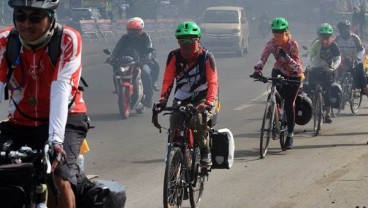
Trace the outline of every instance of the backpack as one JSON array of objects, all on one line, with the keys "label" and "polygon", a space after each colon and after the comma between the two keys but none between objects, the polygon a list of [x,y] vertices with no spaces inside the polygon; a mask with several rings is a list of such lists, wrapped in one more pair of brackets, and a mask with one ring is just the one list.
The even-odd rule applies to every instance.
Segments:
[{"label": "backpack", "polygon": [[[20,58],[21,43],[19,39],[19,33],[13,27],[8,36],[8,38],[5,57],[7,61],[8,65],[8,71],[6,83],[5,88],[4,99],[7,100],[9,99],[9,94],[8,83],[12,75],[13,71],[16,66],[20,64]],[[47,46],[48,48],[48,52],[50,61],[54,67],[58,60],[61,53],[61,43],[63,31],[63,26],[56,23],[55,26],[53,35]],[[18,112],[23,116],[29,119],[34,120],[49,120],[46,118],[38,118],[32,117],[24,113],[19,108],[13,99],[13,102]],[[82,76],[80,79],[84,86],[88,88],[88,85]],[[75,101],[75,95],[68,105],[69,109]],[[79,91],[84,91],[84,87],[78,86]]]}]

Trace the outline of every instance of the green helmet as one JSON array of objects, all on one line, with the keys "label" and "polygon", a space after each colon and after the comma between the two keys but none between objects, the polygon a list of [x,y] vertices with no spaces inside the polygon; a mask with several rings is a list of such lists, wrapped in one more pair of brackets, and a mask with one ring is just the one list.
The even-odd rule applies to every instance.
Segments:
[{"label": "green helmet", "polygon": [[190,21],[185,21],[178,24],[175,35],[177,39],[183,36],[192,36],[198,38],[202,37],[201,36],[201,30],[199,26],[194,22]]},{"label": "green helmet", "polygon": [[333,33],[333,29],[331,25],[327,23],[322,23],[324,24],[321,24],[318,31],[319,35],[332,35]]},{"label": "green helmet", "polygon": [[287,30],[288,28],[288,23],[286,19],[281,17],[280,17],[273,19],[271,23],[271,26],[272,30]]}]

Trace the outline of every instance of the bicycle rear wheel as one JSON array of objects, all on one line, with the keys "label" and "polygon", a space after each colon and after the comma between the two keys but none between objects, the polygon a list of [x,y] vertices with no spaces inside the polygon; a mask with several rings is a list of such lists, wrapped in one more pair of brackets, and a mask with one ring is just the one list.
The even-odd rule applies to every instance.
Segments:
[{"label": "bicycle rear wheel", "polygon": [[273,126],[275,117],[275,109],[274,109],[272,104],[268,102],[267,102],[263,118],[261,130],[260,143],[260,158],[262,159],[266,156],[270,139],[272,135]]},{"label": "bicycle rear wheel", "polygon": [[314,120],[313,124],[314,136],[318,136],[319,133],[321,128],[322,119],[323,115],[322,104],[322,94],[319,92],[318,91],[315,95],[314,99],[313,114]]},{"label": "bicycle rear wheel", "polygon": [[351,93],[352,93],[351,100],[349,101],[351,112],[354,114],[358,113],[362,100],[363,97],[360,91],[360,89],[353,89]]},{"label": "bicycle rear wheel", "polygon": [[192,166],[191,175],[192,181],[189,187],[189,196],[190,200],[191,208],[198,208],[200,205],[201,199],[204,189],[205,179],[205,175],[201,173],[200,160],[200,154],[199,147],[196,147],[192,156]]},{"label": "bicycle rear wheel", "polygon": [[183,155],[179,147],[172,147],[168,153],[167,158],[165,170],[164,183],[163,196],[163,200],[164,208],[182,207],[181,206],[183,200],[184,192],[184,188],[182,184],[183,179],[182,178],[182,169],[184,165],[183,162]]}]

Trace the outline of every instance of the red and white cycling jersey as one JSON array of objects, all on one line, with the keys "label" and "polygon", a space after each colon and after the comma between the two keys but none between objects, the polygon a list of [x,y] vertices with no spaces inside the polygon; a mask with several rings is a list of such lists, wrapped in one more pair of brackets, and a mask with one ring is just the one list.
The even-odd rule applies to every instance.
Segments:
[{"label": "red and white cycling jersey", "polygon": [[[23,113],[29,116],[37,118],[50,118],[50,123],[54,122],[57,124],[54,127],[61,133],[65,126],[58,124],[54,121],[51,121],[53,111],[50,115],[50,109],[56,109],[56,114],[66,118],[68,113],[86,113],[87,109],[83,99],[82,93],[78,88],[82,69],[81,62],[82,40],[79,32],[69,27],[64,26],[61,44],[61,55],[55,67],[51,63],[47,47],[42,48],[35,51],[25,47],[21,47],[20,58],[20,63],[14,69],[11,77],[9,81],[10,85],[9,89],[11,93],[10,95]],[[70,101],[75,97],[74,102],[68,112],[64,111],[57,112],[58,106],[50,106],[51,94],[57,94],[58,92],[51,92],[51,84],[56,82],[63,83],[67,85],[71,84],[71,91],[68,96]],[[12,27],[8,27],[0,31],[0,82],[5,83],[7,80],[8,64],[6,58],[6,52],[7,38]],[[48,121],[33,120],[25,117],[19,113],[12,100],[10,99],[8,113],[9,121],[15,124],[30,126],[38,126],[47,123]]]}]

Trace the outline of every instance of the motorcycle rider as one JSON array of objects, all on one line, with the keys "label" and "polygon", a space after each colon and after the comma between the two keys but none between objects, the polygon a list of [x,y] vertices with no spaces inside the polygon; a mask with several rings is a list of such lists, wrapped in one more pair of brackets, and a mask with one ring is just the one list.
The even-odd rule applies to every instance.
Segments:
[{"label": "motorcycle rider", "polygon": [[[157,59],[153,57],[152,53],[148,54],[146,53],[147,49],[153,47],[152,41],[150,37],[147,33],[143,31],[144,27],[144,23],[142,19],[138,17],[130,18],[126,26],[127,33],[122,36],[116,45],[113,51],[110,59],[112,61],[122,56],[127,49],[135,49],[139,56],[140,60],[143,60],[142,74],[142,78],[145,97],[144,105],[148,107],[152,107],[152,103],[153,89],[157,91],[159,90],[157,84],[159,72],[160,67]],[[116,84],[115,86],[115,92],[116,90]]]},{"label": "motorcycle rider", "polygon": [[339,35],[336,36],[335,41],[339,46],[342,58],[341,64],[337,70],[338,73],[337,76],[338,79],[342,79],[345,72],[350,71],[353,77],[354,87],[360,88],[363,94],[368,95],[368,90],[367,81],[362,61],[365,54],[365,50],[363,46],[359,37],[355,34],[351,32],[351,25],[350,21],[346,20],[341,20],[337,25]]},{"label": "motorcycle rider", "polygon": [[314,84],[315,80],[322,80],[322,87],[325,92],[324,96],[324,100],[326,115],[324,121],[326,123],[331,123],[332,121],[330,114],[331,110],[331,89],[333,81],[333,71],[339,67],[341,60],[340,50],[338,46],[334,41],[333,33],[333,29],[331,25],[327,23],[323,23],[318,27],[319,39],[313,42],[310,49],[308,60],[311,68],[308,72],[308,81],[312,89],[314,89]]},{"label": "motorcycle rider", "polygon": [[[60,0],[40,0],[36,1],[22,0],[9,0],[8,4],[13,9],[13,17],[14,27],[17,33],[15,37],[21,49],[17,61],[8,64],[5,48],[10,37],[9,33],[13,27],[8,27],[0,31],[0,44],[4,50],[0,51],[0,89],[7,84],[10,91],[10,95],[8,120],[0,123],[0,148],[4,142],[10,138],[14,141],[13,145],[14,149],[24,145],[41,150],[46,142],[50,142],[57,156],[52,163],[52,169],[55,175],[55,181],[60,191],[58,198],[58,207],[67,208],[76,208],[74,189],[77,182],[76,176],[80,171],[76,162],[82,141],[86,136],[88,129],[87,107],[84,101],[82,92],[78,89],[82,69],[81,59],[82,39],[79,33],[74,29],[64,25],[62,32],[61,51],[55,66],[51,61],[48,52],[48,44],[57,32],[58,25],[56,21],[56,10]],[[0,98],[3,98],[3,90],[0,91]],[[49,199],[49,204],[53,203]]]},{"label": "motorcycle rider", "polygon": [[302,65],[299,56],[299,48],[297,42],[291,38],[291,34],[288,30],[288,23],[286,19],[281,17],[277,17],[271,21],[271,26],[273,37],[270,41],[268,41],[257,64],[254,68],[255,70],[252,76],[256,78],[262,75],[262,70],[266,63],[268,58],[272,53],[276,61],[272,70],[272,78],[280,75],[290,80],[300,81],[291,84],[285,85],[280,93],[284,100],[284,108],[286,112],[288,131],[287,137],[285,143],[286,149],[293,149],[293,136],[295,121],[295,112],[294,108],[295,102],[300,85],[300,82],[302,78]]},{"label": "motorcycle rider", "polygon": [[[166,106],[172,89],[174,84],[175,79],[176,85],[173,102],[173,106],[178,106],[179,104],[186,105],[190,104],[197,108],[198,114],[192,117],[191,122],[191,128],[198,131],[193,132],[194,138],[200,146],[201,160],[201,164],[205,166],[211,166],[212,164],[209,142],[209,128],[205,125],[201,124],[202,110],[210,108],[207,118],[208,122],[216,112],[214,107],[217,101],[218,85],[217,68],[213,54],[200,46],[201,30],[199,26],[194,22],[190,21],[184,21],[177,26],[176,35],[180,48],[172,51],[169,53],[165,70],[163,80],[159,102],[153,110],[159,112]],[[170,117],[170,129],[181,128],[181,124],[182,118],[180,112],[173,112]]]}]

